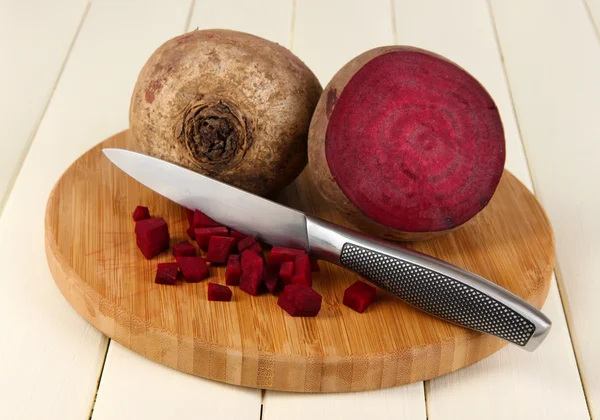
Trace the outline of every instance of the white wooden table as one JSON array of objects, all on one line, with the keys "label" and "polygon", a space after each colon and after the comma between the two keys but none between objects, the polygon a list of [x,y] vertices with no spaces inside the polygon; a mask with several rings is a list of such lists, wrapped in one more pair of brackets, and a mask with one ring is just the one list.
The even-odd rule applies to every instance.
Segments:
[{"label": "white wooden table", "polygon": [[[0,333],[0,419],[239,419],[422,419],[571,419],[600,418],[600,159],[600,0],[247,0],[93,0],[0,0]],[[47,196],[58,177],[76,157],[104,138],[127,127],[129,98],[138,73],[150,53],[166,39],[196,27],[223,27],[254,33],[289,47],[313,69],[324,86],[339,67],[354,56],[372,47],[390,44],[410,44],[439,52],[465,67],[485,85],[496,100],[504,120],[508,146],[507,167],[537,194],[554,224],[557,248],[556,273],[544,311],[553,319],[553,330],[541,348],[531,354],[510,346],[469,368],[426,382],[374,392],[323,395],[268,392],[225,385],[179,373],[138,356],[102,335],[74,312],[55,287],[45,261],[43,241],[43,215]]]}]

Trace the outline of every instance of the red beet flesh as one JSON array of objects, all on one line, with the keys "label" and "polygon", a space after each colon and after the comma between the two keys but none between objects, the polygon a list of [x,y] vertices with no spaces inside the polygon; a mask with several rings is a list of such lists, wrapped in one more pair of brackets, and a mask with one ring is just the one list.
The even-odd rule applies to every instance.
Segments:
[{"label": "red beet flesh", "polygon": [[278,297],[278,305],[292,316],[313,317],[317,315],[321,307],[322,297],[314,290],[301,284],[292,284],[285,286],[283,293]]},{"label": "red beet flesh", "polygon": [[162,218],[151,218],[138,221],[135,226],[136,242],[137,245],[145,257],[145,258],[150,259],[165,250],[169,247],[170,238],[166,221]]},{"label": "red beet flesh", "polygon": [[133,220],[137,222],[138,221],[150,218],[149,208],[142,206],[137,206],[134,211],[133,214]]},{"label": "red beet flesh", "polygon": [[289,261],[287,262],[283,262],[280,267],[279,276],[283,283],[284,284],[289,284],[291,283],[291,279],[294,273],[294,263],[293,261]]},{"label": "red beet flesh", "polygon": [[199,282],[208,277],[209,271],[208,267],[204,258],[200,257],[177,257],[176,259],[182,272],[185,279],[188,283],[195,283]]},{"label": "red beet flesh", "polygon": [[242,273],[240,279],[240,289],[252,295],[258,295],[260,291],[260,286],[262,281],[264,268],[262,257],[256,251],[250,250],[245,250],[241,256]]},{"label": "red beet flesh", "polygon": [[235,286],[239,285],[241,273],[242,272],[240,259],[240,255],[234,254],[236,255],[229,255],[226,270],[226,284]]},{"label": "red beet flesh", "polygon": [[294,284],[302,284],[308,287],[312,287],[312,274],[310,258],[307,254],[302,254],[296,256],[294,263],[294,273],[290,281]]},{"label": "red beet flesh", "polygon": [[317,259],[312,257],[310,257],[311,267],[311,271],[314,272],[320,272],[320,267]]},{"label": "red beet flesh", "polygon": [[186,232],[190,239],[195,240],[196,238],[195,234],[194,229],[193,227],[189,227],[186,231]]},{"label": "red beet flesh", "polygon": [[227,228],[223,226],[214,227],[196,228],[194,230],[195,238],[198,245],[203,251],[207,251],[210,239],[214,236],[222,236],[226,237],[230,235]]},{"label": "red beet flesh", "polygon": [[385,53],[372,59],[353,75],[340,94],[330,117],[326,133],[325,151],[328,167],[344,195],[366,216],[384,225],[406,232],[425,232],[451,229],[469,220],[489,202],[501,178],[505,159],[505,140],[498,110],[486,90],[469,74],[454,64],[427,53],[403,50]]},{"label": "red beet flesh", "polygon": [[245,235],[242,233],[235,230],[231,229],[229,237],[230,236],[239,239],[243,239],[247,237],[247,235]]},{"label": "red beet flesh", "polygon": [[262,248],[258,242],[256,241],[254,237],[250,236],[246,236],[246,237],[240,240],[237,245],[238,251],[241,253],[248,249],[256,251],[258,253],[262,252]]},{"label": "red beet flesh", "polygon": [[305,251],[303,250],[294,249],[276,246],[274,246],[269,253],[268,258],[268,264],[280,264],[284,262],[291,261],[295,260],[296,256],[300,255],[305,254]]},{"label": "red beet flesh", "polygon": [[191,257],[196,256],[196,250],[194,246],[190,242],[186,241],[183,241],[173,246],[173,254],[175,257],[182,256],[189,256]]},{"label": "red beet flesh", "polygon": [[188,222],[188,226],[193,227],[194,211],[186,208],[186,217]]},{"label": "red beet flesh", "polygon": [[175,285],[176,283],[178,271],[178,263],[174,262],[170,263],[159,263],[157,266],[157,270],[155,279],[155,283],[160,284],[171,285]]},{"label": "red beet flesh", "polygon": [[203,213],[198,210],[194,210],[194,213],[191,226],[195,228],[206,227],[217,227],[221,225]]},{"label": "red beet flesh", "polygon": [[213,283],[208,283],[208,301],[230,301],[232,297],[232,292],[229,287]]},{"label": "red beet flesh", "polygon": [[212,236],[210,239],[206,259],[210,262],[214,264],[225,264],[229,256],[232,252],[238,240],[236,238],[228,237],[216,236]]},{"label": "red beet flesh", "polygon": [[269,265],[268,263],[264,269],[263,276],[262,280],[268,291],[272,293],[276,292],[279,284],[279,276],[280,266],[276,265]]},{"label": "red beet flesh", "polygon": [[376,292],[375,288],[361,281],[357,281],[346,289],[344,293],[343,304],[351,308],[360,313],[363,313],[373,302],[375,298]]}]

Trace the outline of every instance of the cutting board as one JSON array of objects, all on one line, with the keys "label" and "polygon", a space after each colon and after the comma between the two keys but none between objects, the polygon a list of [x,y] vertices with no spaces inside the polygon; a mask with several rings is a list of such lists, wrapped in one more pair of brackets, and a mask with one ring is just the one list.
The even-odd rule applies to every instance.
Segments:
[{"label": "cutting board", "polygon": [[[502,340],[447,323],[415,309],[379,289],[378,300],[362,315],[342,304],[344,289],[360,278],[351,272],[329,263],[320,262],[321,271],[313,274],[313,286],[323,297],[322,309],[316,318],[293,318],[277,306],[277,298],[271,295],[251,296],[234,287],[232,302],[212,302],[207,300],[207,281],[195,284],[181,283],[175,286],[156,285],[154,279],[157,262],[175,261],[168,251],[147,262],[136,246],[131,214],[136,205],[149,206],[152,215],[164,217],[168,222],[173,244],[186,238],[187,221],[184,209],[131,179],[110,163],[100,151],[105,147],[136,149],[127,130],[108,139],[83,155],[59,179],[48,200],[45,223],[45,240],[48,263],[58,288],[77,312],[106,335],[143,356],[181,371],[207,378],[239,385],[280,390],[314,392],[342,392],[384,388],[432,378],[470,365],[501,349],[506,344]],[[485,210],[463,227],[443,237],[406,246],[450,262],[481,275],[519,295],[537,307],[541,307],[548,293],[553,266],[554,242],[548,219],[536,199],[513,175],[506,171],[495,195]],[[325,202],[311,185],[310,175],[306,171],[278,196],[277,200],[316,216],[348,226],[333,207]],[[211,282],[225,283],[223,267],[211,267]]]}]

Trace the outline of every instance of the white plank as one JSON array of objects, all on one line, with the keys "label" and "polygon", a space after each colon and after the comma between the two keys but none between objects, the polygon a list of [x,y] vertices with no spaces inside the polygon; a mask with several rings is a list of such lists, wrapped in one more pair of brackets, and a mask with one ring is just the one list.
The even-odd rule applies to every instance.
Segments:
[{"label": "white plank", "polygon": [[401,387],[357,393],[315,394],[272,392],[267,392],[264,399],[262,420],[276,420],[280,419],[293,420],[318,419],[337,420],[394,419],[426,419],[423,383],[419,382]]},{"label": "white plank", "polygon": [[597,119],[600,114],[600,43],[583,3],[566,0],[545,1],[534,0],[527,1],[492,1],[492,8],[511,89],[537,192],[553,224],[557,245],[558,279],[592,418],[600,416],[600,330],[597,325],[600,318],[600,284],[597,279],[600,268],[600,220],[597,215],[600,202],[597,183],[600,176],[600,126]]},{"label": "white plank", "polygon": [[[296,7],[295,28],[293,36],[293,50],[315,73],[324,86],[339,69],[350,60],[361,53],[374,47],[394,44],[391,5],[387,0],[360,1],[356,0],[349,1],[343,0],[327,1],[313,0],[299,0]],[[382,419],[386,418],[419,420],[426,418],[423,382],[410,385],[377,391],[345,394],[298,394],[278,392],[266,392],[263,404],[263,420],[293,419]]]},{"label": "white plank", "polygon": [[61,0],[53,2],[42,0],[19,1],[15,0],[0,0],[0,50],[3,56],[0,69],[0,125],[4,141],[0,141],[0,213],[7,194],[19,168],[51,94],[86,8],[87,0]]},{"label": "white plank", "polygon": [[112,340],[110,347],[110,357],[106,360],[105,371],[109,370],[115,374],[103,376],[92,418],[93,420],[116,419],[211,419],[260,420],[260,391],[197,378],[149,361],[143,358]]},{"label": "white plank", "polygon": [[600,36],[600,0],[584,0],[588,8],[589,12],[591,16],[590,16],[593,21],[594,22],[597,34]]},{"label": "white plank", "polygon": [[[429,419],[519,419],[542,418],[546,419],[587,418],[587,409],[558,291],[554,279],[544,311],[553,321],[552,332],[541,347],[533,354],[511,346],[477,364],[454,373],[429,381],[426,388]],[[527,165],[495,37],[493,25],[486,3],[478,0],[462,0],[454,2],[395,0],[398,43],[414,45],[437,52],[453,60],[473,74],[488,90],[495,100],[503,120],[507,144],[507,166],[527,187],[532,188]]]}]

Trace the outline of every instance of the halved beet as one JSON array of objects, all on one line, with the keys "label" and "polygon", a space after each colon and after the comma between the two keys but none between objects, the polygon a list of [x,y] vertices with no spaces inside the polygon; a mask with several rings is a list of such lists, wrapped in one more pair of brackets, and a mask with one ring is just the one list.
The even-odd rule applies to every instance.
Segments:
[{"label": "halved beet", "polygon": [[138,221],[150,218],[150,215],[148,207],[141,206],[137,206],[134,211],[133,214],[133,220],[137,222]]},{"label": "halved beet", "polygon": [[235,230],[231,229],[229,237],[230,236],[239,239],[243,239],[247,237],[248,236],[244,234]]},{"label": "halved beet", "polygon": [[233,251],[238,240],[236,238],[228,237],[216,236],[212,236],[210,239],[206,259],[210,262],[214,264],[225,264],[229,256]]},{"label": "halved beet", "polygon": [[321,308],[322,298],[320,294],[313,290],[313,289],[302,284],[292,284],[285,286],[283,293],[278,297],[278,305],[292,316],[313,317],[317,315]]},{"label": "halved beet", "polygon": [[188,226],[193,227],[194,211],[190,209],[186,208],[186,217],[188,222]]},{"label": "halved beet", "polygon": [[279,282],[279,277],[280,265],[269,265],[268,263],[264,269],[263,276],[263,282],[269,292],[272,293],[276,292]]},{"label": "halved beet", "polygon": [[314,272],[320,272],[320,267],[317,259],[313,257],[310,257],[311,267],[311,271]]},{"label": "halved beet", "polygon": [[232,292],[230,288],[226,286],[213,283],[208,283],[208,301],[230,301],[232,297]]},{"label": "halved beet", "polygon": [[192,223],[192,227],[196,228],[205,227],[217,227],[221,225],[200,211],[198,210],[194,210],[194,213]]},{"label": "halved beet", "polygon": [[307,254],[302,254],[296,256],[294,263],[294,273],[290,281],[291,283],[296,284],[302,284],[308,287],[312,287],[312,274],[310,258]]},{"label": "halved beet", "polygon": [[241,253],[248,249],[253,250],[258,253],[262,253],[262,248],[255,238],[251,236],[246,236],[246,237],[240,240],[237,245],[238,251]]},{"label": "halved beet", "polygon": [[145,257],[145,258],[149,259],[169,248],[170,239],[167,222],[161,217],[141,220],[137,222],[135,227],[136,243],[139,248]]},{"label": "halved beet", "polygon": [[190,239],[195,240],[196,238],[194,230],[194,228],[190,226],[186,231],[186,232]]},{"label": "halved beet", "polygon": [[292,261],[286,261],[288,262],[283,262],[280,267],[279,276],[284,284],[290,284],[294,273],[294,262]]},{"label": "halved beet", "polygon": [[363,313],[374,301],[376,294],[376,289],[373,287],[361,281],[357,281],[346,289],[344,293],[343,304],[351,308],[360,313]]},{"label": "halved beet", "polygon": [[227,228],[223,226],[216,227],[212,227],[196,228],[194,230],[196,242],[203,251],[207,251],[209,243],[211,237],[216,236],[222,236],[226,237],[229,236],[229,232]]},{"label": "halved beet", "polygon": [[240,279],[239,288],[252,295],[258,295],[260,291],[260,286],[262,282],[264,266],[262,256],[253,250],[245,250],[241,256],[242,273]]},{"label": "halved beet", "polygon": [[406,46],[389,46],[370,50],[353,59],[335,75],[323,93],[312,118],[309,135],[309,165],[313,180],[321,194],[356,226],[372,234],[403,240],[425,239],[455,228],[472,218],[488,204],[501,179],[505,160],[505,139],[501,119],[496,105],[484,87],[464,69],[447,59],[431,52]]},{"label": "halved beet", "polygon": [[305,254],[305,251],[296,249],[274,246],[269,253],[267,262],[270,264],[280,264],[284,262],[291,261],[295,261],[296,256],[300,255]]},{"label": "halved beet", "polygon": [[235,286],[239,285],[241,273],[242,271],[240,259],[240,255],[236,254],[232,255],[229,255],[226,270],[226,284]]},{"label": "halved beet", "polygon": [[155,283],[160,284],[171,285],[175,285],[177,280],[178,268],[178,263],[174,262],[169,263],[161,263],[157,264],[157,268],[155,280]]},{"label": "halved beet", "polygon": [[173,254],[175,257],[180,256],[192,256],[190,257],[196,256],[196,250],[193,244],[192,244],[188,241],[182,241],[173,246]]},{"label": "halved beet", "polygon": [[195,283],[199,282],[208,277],[209,269],[204,258],[200,257],[176,257],[177,262],[187,283]]}]

